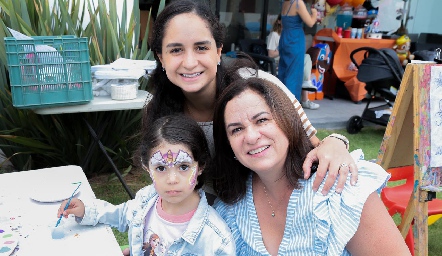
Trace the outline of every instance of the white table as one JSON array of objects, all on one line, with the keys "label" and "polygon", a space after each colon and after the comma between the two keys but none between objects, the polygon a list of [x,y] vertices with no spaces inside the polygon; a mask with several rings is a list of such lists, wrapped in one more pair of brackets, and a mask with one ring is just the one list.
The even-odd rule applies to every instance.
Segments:
[{"label": "white table", "polygon": [[[106,96],[94,97],[93,100],[86,104],[47,107],[32,109],[35,113],[43,115],[54,114],[79,113],[84,112],[90,112],[113,111],[125,110],[142,109],[147,102],[152,98],[152,95],[146,91],[138,89],[137,98],[130,100],[112,100],[111,96]],[[111,165],[114,172],[117,176],[126,191],[131,198],[134,199],[134,194],[127,185],[118,169],[115,165],[110,156],[108,155],[104,146],[97,135],[95,129],[88,123],[86,119],[83,119],[87,126],[91,134],[108,161]],[[83,165],[83,167],[86,165],[90,158],[89,151],[85,158]]]},{"label": "white table", "polygon": [[[111,230],[108,226],[101,224],[94,226],[83,226],[76,223],[73,216],[62,220],[62,225],[56,228],[63,228],[65,235],[63,239],[52,239],[51,232],[58,219],[56,215],[61,202],[45,203],[34,201],[30,196],[57,184],[67,184],[80,181],[79,193],[74,197],[83,198],[96,198],[80,166],[63,166],[51,168],[2,174],[0,176],[0,229],[7,227],[11,229],[13,234],[18,234],[18,249],[11,255],[18,256],[41,255],[84,255],[105,256],[122,255],[121,250]],[[71,185],[74,189],[75,189],[77,185]]]},{"label": "white table", "polygon": [[76,113],[83,112],[91,112],[110,111],[123,110],[142,109],[144,105],[152,96],[151,94],[146,91],[142,90],[138,90],[137,98],[132,100],[112,100],[110,95],[108,96],[102,96],[96,97],[91,101],[85,104],[81,104],[64,106],[55,106],[51,107],[37,108],[33,109],[34,112],[41,115],[54,114]]}]

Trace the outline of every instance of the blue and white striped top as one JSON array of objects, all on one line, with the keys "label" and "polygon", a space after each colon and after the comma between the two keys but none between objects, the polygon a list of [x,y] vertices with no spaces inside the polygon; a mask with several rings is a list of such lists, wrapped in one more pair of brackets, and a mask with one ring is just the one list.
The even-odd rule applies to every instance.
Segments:
[{"label": "blue and white striped top", "polygon": [[[279,248],[278,255],[350,255],[345,246],[354,235],[359,225],[363,205],[371,193],[384,187],[390,176],[387,172],[378,165],[364,160],[360,160],[356,162],[358,166],[358,183],[354,186],[350,185],[350,175],[341,194],[335,193],[336,183],[327,195],[323,196],[320,192],[324,184],[319,188],[318,192],[313,192],[312,187],[314,178],[299,181],[303,188],[293,190],[287,210],[287,220],[283,238]],[[223,218],[231,229],[236,245],[236,255],[269,255],[262,240],[261,232],[253,200],[252,187],[252,176],[248,177],[246,197],[234,205],[227,205],[219,200],[215,203],[214,207]]]}]

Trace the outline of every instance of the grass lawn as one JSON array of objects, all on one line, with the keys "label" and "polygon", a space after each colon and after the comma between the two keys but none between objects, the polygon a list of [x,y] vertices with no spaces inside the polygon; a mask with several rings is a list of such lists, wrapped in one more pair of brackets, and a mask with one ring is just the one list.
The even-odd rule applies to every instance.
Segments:
[{"label": "grass lawn", "polygon": [[[319,130],[317,136],[321,139],[332,133],[339,133],[344,135],[350,140],[350,150],[361,148],[363,150],[366,160],[376,159],[383,137],[385,131],[385,127],[365,127],[357,134],[349,134],[344,130]],[[110,181],[108,176],[100,176],[89,179],[89,181],[95,193],[96,197],[105,200],[114,204],[118,204],[129,200],[129,197],[124,189],[117,179],[114,179]],[[435,256],[442,256],[442,219],[441,219],[429,227],[428,255]],[[133,191],[137,191],[141,188],[150,183],[150,180],[147,173],[132,171],[125,178],[129,186]],[[128,243],[126,231],[122,233],[114,229],[113,230],[117,240],[120,245],[127,245]],[[400,223],[400,218],[395,215],[394,219],[396,223]],[[442,193],[438,193],[437,198],[442,199]],[[392,186],[397,184],[388,184]]]}]

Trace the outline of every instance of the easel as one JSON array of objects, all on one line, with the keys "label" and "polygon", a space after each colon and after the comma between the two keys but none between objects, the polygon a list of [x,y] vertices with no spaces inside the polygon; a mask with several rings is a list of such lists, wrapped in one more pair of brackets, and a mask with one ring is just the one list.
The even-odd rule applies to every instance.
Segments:
[{"label": "easel", "polygon": [[[428,188],[428,181],[424,180],[424,174],[428,174],[428,171],[438,173],[442,172],[442,167],[433,168],[429,168],[428,157],[429,149],[428,142],[430,135],[431,126],[428,112],[430,108],[429,81],[431,66],[436,64],[408,64],[406,68],[389,122],[380,149],[377,161],[386,171],[390,168],[410,165],[414,165],[414,173],[415,185],[403,218],[398,228],[399,228],[404,239],[414,219],[414,234],[415,256],[428,255],[428,226],[427,222],[428,210],[428,203],[439,189],[435,191]],[[440,187],[440,183],[435,186]]]}]

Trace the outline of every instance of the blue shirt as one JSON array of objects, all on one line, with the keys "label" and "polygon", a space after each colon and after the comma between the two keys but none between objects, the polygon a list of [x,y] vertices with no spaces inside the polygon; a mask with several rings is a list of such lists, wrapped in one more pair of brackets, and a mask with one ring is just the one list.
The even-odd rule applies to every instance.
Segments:
[{"label": "blue shirt", "polygon": [[[82,199],[85,205],[85,214],[80,224],[85,225],[95,225],[98,223],[108,224],[123,232],[128,229],[128,237],[131,255],[144,255],[142,250],[143,240],[144,223],[147,212],[155,206],[158,195],[153,186],[154,185],[150,185],[137,192],[135,199],[126,202],[116,206],[100,199],[86,200]],[[212,207],[208,205],[204,191],[200,190],[199,193],[201,198],[198,207],[190,221],[187,228],[179,239],[174,242],[169,248],[165,255],[235,255],[235,246],[231,232],[224,221]]]},{"label": "blue shirt", "polygon": [[[357,161],[358,169],[358,183],[354,186],[350,185],[350,175],[341,194],[335,193],[337,181],[328,194],[324,196],[321,192],[324,182],[316,193],[312,189],[314,177],[307,180],[300,180],[301,189],[296,189],[292,192],[287,210],[287,218],[283,238],[279,248],[278,255],[350,255],[345,247],[349,240],[354,236],[359,224],[363,206],[369,195],[376,190],[384,187],[389,178],[389,174],[377,164],[362,160]],[[261,232],[253,200],[252,187],[252,174],[247,181],[247,189],[245,197],[235,205],[229,205],[217,200],[214,206],[231,229],[236,245],[236,255],[246,255],[250,256],[261,255],[269,255],[262,240]]]}]

